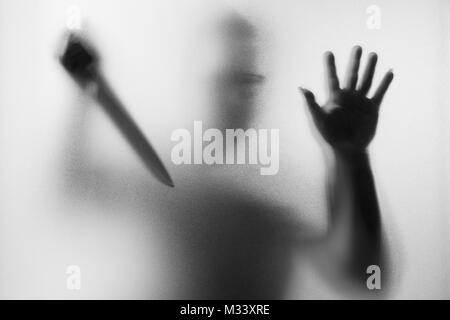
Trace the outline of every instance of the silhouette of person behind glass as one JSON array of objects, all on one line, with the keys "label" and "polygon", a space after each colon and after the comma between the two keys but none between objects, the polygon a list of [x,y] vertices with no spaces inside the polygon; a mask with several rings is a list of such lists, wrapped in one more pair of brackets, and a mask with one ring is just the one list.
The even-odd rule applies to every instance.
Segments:
[{"label": "silhouette of person behind glass", "polygon": [[[161,289],[161,298],[210,299],[281,299],[285,296],[292,265],[292,253],[299,249],[323,271],[330,281],[348,283],[357,288],[365,288],[366,269],[368,265],[385,266],[380,215],[367,148],[375,133],[381,101],[393,77],[389,71],[372,99],[366,97],[372,82],[377,58],[375,54],[370,55],[366,70],[357,89],[359,63],[362,49],[357,46],[353,52],[346,84],[342,89],[337,78],[333,55],[327,52],[326,59],[330,97],[324,106],[320,108],[310,90],[302,89],[314,123],[323,138],[331,148],[335,165],[330,169],[332,180],[329,187],[329,231],[318,239],[309,239],[302,236],[306,227],[294,220],[295,212],[247,189],[241,180],[231,179],[226,166],[185,166],[179,169],[175,178],[176,187],[169,190],[146,176],[128,171],[114,172],[91,163],[85,155],[87,142],[79,132],[69,167],[69,180],[77,195],[109,205],[120,202],[120,207],[144,213],[157,225],[166,254],[156,258],[166,267],[167,277],[165,288]],[[253,47],[254,29],[242,16],[234,14],[224,21],[222,38],[229,51],[227,65],[214,80],[214,113],[217,117],[210,124],[222,129],[246,128],[254,113],[254,97],[262,78],[254,73],[253,63],[256,53]],[[83,108],[74,129],[82,130],[89,110]],[[253,168],[244,164],[238,169],[242,180]]]}]

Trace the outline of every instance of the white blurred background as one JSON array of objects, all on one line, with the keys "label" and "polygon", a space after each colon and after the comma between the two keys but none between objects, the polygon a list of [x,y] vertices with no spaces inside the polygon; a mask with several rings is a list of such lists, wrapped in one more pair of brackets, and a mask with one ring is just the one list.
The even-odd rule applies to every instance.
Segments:
[{"label": "white blurred background", "polygon": [[[275,177],[268,177],[265,189],[248,181],[246,187],[299,210],[299,218],[319,227],[323,226],[325,214],[325,167],[321,151],[309,127],[303,101],[296,88],[300,85],[313,90],[320,101],[325,99],[322,53],[329,49],[336,53],[338,72],[343,75],[352,45],[361,44],[366,54],[375,50],[380,56],[375,82],[390,68],[394,69],[395,79],[383,103],[377,135],[371,147],[372,160],[383,216],[388,231],[396,278],[390,298],[450,298],[449,253],[450,130],[450,2],[445,0],[349,0],[293,1],[231,0],[227,1],[187,0],[118,1],[0,0],[0,298],[164,298],[165,268],[157,257],[165,254],[155,226],[147,215],[135,213],[134,205],[110,206],[89,197],[89,190],[80,196],[74,196],[67,168],[78,152],[73,137],[82,134],[76,130],[83,127],[88,143],[86,160],[112,172],[123,171],[143,175],[148,174],[112,125],[94,103],[85,98],[57,61],[57,51],[74,5],[81,13],[81,27],[101,53],[102,69],[116,92],[160,154],[180,190],[190,187],[189,172],[170,163],[171,131],[184,126],[192,131],[192,120],[205,118],[210,111],[200,75],[208,71],[208,60],[215,51],[208,51],[208,30],[219,19],[233,11],[246,18],[257,30],[259,54],[257,70],[267,78],[262,86],[254,125],[263,128],[280,128],[280,173]],[[306,283],[299,280],[303,275],[294,273],[287,298],[343,298],[312,275]],[[73,291],[66,289],[66,267],[79,264],[82,272],[82,289]],[[376,4],[381,10],[381,29],[369,29],[367,8]],[[91,110],[88,124],[74,125],[83,106]],[[166,188],[156,183],[153,188]]]}]

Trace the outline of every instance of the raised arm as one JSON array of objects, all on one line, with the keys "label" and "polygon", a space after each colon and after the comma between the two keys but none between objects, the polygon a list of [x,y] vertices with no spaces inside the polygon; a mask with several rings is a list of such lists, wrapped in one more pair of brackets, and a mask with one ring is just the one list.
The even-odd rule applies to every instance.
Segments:
[{"label": "raised arm", "polygon": [[344,273],[347,279],[352,279],[357,287],[366,288],[367,267],[373,265],[380,267],[381,271],[385,270],[386,265],[379,205],[367,148],[375,135],[378,119],[379,109],[384,95],[393,79],[393,71],[388,71],[372,97],[367,97],[374,75],[377,58],[375,53],[370,53],[365,71],[358,86],[358,72],[362,51],[361,47],[354,47],[345,83],[342,88],[337,77],[334,56],[330,51],[325,54],[329,93],[329,99],[323,106],[319,106],[312,92],[301,87],[315,126],[331,152],[329,171],[330,180],[328,193],[329,203],[329,230],[325,248],[320,255],[320,265],[326,265],[328,270],[338,270],[339,275],[335,274],[340,279]]}]

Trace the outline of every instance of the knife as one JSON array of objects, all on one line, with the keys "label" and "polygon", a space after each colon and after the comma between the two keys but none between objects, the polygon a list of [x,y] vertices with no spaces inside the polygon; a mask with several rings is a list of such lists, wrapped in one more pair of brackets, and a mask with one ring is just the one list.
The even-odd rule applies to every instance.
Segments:
[{"label": "knife", "polygon": [[72,33],[69,35],[66,47],[63,53],[60,57],[60,61],[66,70],[82,88],[90,86],[95,88],[94,96],[131,146],[154,176],[161,182],[170,187],[175,187],[169,173],[153,148],[126,109],[114,93],[108,83],[102,75],[98,67],[98,56],[89,44],[79,36]]}]

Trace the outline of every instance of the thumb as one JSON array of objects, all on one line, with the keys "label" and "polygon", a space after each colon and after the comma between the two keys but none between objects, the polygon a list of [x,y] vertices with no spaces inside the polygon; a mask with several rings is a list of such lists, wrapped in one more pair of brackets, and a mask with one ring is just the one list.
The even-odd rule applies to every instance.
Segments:
[{"label": "thumb", "polygon": [[316,102],[314,94],[310,91],[304,88],[300,87],[299,86],[299,91],[302,93],[305,98],[306,102],[311,113],[315,118],[321,115],[322,115],[323,110],[322,109]]}]

